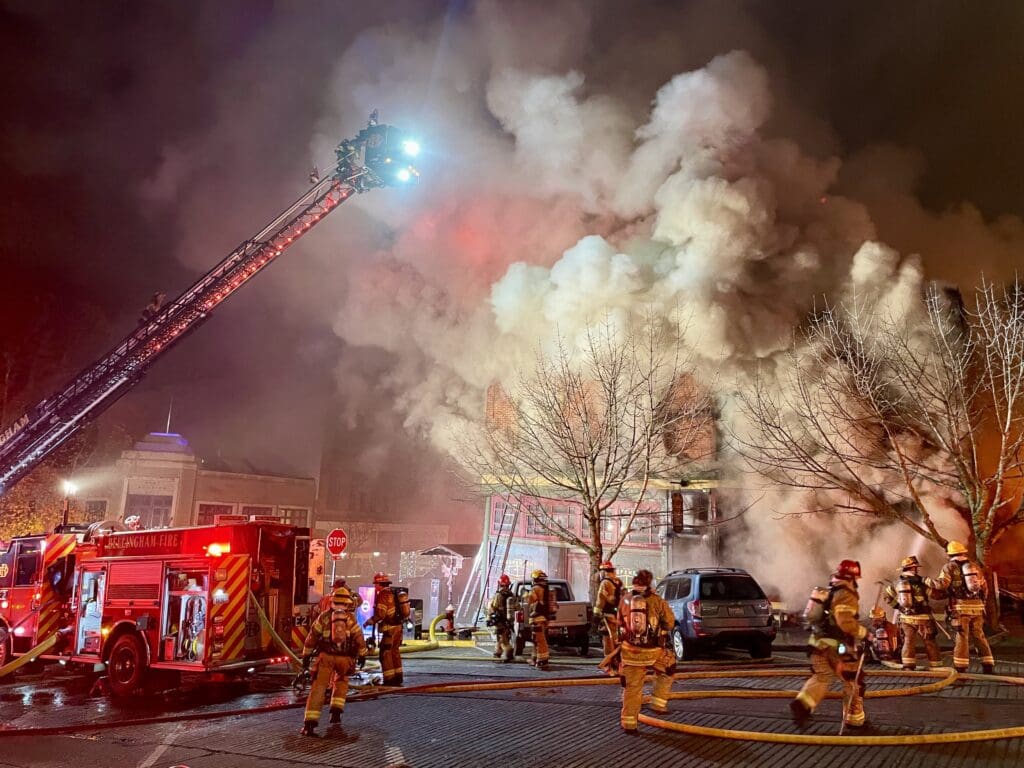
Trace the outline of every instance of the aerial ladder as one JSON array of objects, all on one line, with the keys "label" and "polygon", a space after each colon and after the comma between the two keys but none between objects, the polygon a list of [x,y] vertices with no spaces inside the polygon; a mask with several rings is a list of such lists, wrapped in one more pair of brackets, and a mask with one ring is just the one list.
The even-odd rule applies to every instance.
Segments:
[{"label": "aerial ladder", "polygon": [[139,326],[110,351],[70,380],[66,386],[43,400],[0,432],[0,494],[7,490],[72,435],[103,412],[140,381],[149,366],[201,324],[221,304],[334,209],[354,195],[376,188],[407,183],[419,175],[413,162],[420,145],[390,125],[379,123],[375,109],[366,127],[354,138],[341,142],[335,150],[336,164],[322,176],[316,169],[310,175],[311,188],[251,238],[244,241],[224,259],[177,298],[145,315]]}]

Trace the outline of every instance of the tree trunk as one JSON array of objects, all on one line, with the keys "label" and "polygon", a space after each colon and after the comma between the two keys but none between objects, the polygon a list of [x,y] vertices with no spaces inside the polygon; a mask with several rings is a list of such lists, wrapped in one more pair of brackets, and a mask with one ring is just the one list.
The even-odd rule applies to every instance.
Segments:
[{"label": "tree trunk", "polygon": [[589,587],[590,593],[589,600],[592,605],[596,603],[600,582],[600,574],[599,567],[602,560],[602,556],[596,549],[589,554],[590,565],[591,573],[590,571]]},{"label": "tree trunk", "polygon": [[986,548],[979,556],[979,561],[983,568],[988,588],[986,600],[986,624],[991,631],[998,631],[1001,627],[1000,602],[997,588],[997,584],[994,570],[987,565],[987,561],[991,553],[990,548]]}]

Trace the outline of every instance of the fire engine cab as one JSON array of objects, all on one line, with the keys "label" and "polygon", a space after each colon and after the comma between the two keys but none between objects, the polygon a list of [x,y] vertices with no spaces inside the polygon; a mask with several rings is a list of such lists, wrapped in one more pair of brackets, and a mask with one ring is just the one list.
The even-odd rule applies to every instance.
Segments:
[{"label": "fire engine cab", "polygon": [[4,550],[0,548],[0,669],[15,656],[21,656],[51,638],[71,621],[68,606],[73,582],[76,547],[81,543],[86,532],[86,526],[66,525],[54,533],[14,537]]}]

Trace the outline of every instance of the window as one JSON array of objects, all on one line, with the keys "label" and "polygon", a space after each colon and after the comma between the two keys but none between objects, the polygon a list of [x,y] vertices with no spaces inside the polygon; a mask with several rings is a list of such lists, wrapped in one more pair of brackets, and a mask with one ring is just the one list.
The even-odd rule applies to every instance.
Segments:
[{"label": "window", "polygon": [[492,532],[499,535],[507,535],[513,530],[513,526],[516,519],[516,506],[503,502],[495,502],[493,509]]},{"label": "window", "polygon": [[210,525],[214,524],[216,516],[230,514],[234,513],[234,506],[230,504],[206,503],[199,503],[198,509],[196,525]]},{"label": "window", "polygon": [[634,521],[633,526],[626,538],[626,541],[633,544],[652,544],[657,543],[657,529],[652,523],[650,518],[638,516]]},{"label": "window", "polygon": [[569,508],[564,506],[560,506],[555,508],[551,514],[551,518],[557,526],[570,532],[575,532],[573,524],[574,518],[570,513]]},{"label": "window", "polygon": [[170,525],[173,500],[173,496],[135,494],[129,494],[126,501],[125,518],[138,515],[140,528],[144,529],[166,527]]},{"label": "window", "polygon": [[702,600],[764,600],[765,596],[757,584],[750,576],[704,576],[700,582],[700,596]]},{"label": "window", "polygon": [[264,515],[271,516],[275,515],[273,506],[251,505],[242,505],[239,513],[247,516],[258,515]]},{"label": "window", "polygon": [[35,583],[40,566],[41,553],[39,541],[23,542],[19,545],[19,551],[16,563],[16,570],[14,586],[31,586]]},{"label": "window", "polygon": [[541,521],[547,522],[547,511],[540,505],[532,505],[529,510],[527,516],[526,530],[527,535],[540,536],[553,536],[552,532],[543,525]]},{"label": "window", "polygon": [[278,507],[278,516],[282,523],[303,527],[307,526],[308,522],[308,509],[304,508]]}]

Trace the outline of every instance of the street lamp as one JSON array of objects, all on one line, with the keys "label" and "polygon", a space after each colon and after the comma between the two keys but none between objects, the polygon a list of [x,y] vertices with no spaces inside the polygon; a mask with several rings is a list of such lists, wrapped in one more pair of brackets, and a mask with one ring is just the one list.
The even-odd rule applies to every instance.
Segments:
[{"label": "street lamp", "polygon": [[71,499],[77,492],[78,488],[76,484],[69,480],[64,480],[62,484],[64,493],[62,520],[62,530],[68,525]]}]

